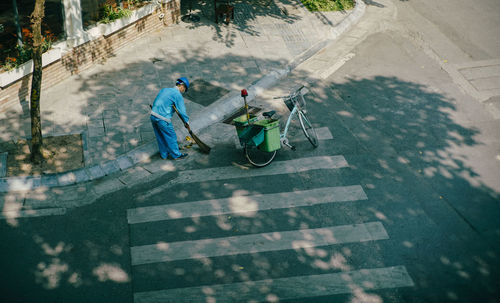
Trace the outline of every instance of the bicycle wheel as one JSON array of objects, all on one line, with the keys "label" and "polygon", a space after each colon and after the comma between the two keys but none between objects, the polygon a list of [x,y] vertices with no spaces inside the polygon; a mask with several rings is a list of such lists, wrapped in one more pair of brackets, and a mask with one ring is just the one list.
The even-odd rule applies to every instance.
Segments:
[{"label": "bicycle wheel", "polygon": [[251,145],[245,144],[244,149],[245,156],[250,163],[254,166],[258,167],[262,167],[266,166],[271,163],[273,159],[274,159],[277,152],[277,150],[270,152],[266,152],[262,151],[255,146]]},{"label": "bicycle wheel", "polygon": [[301,127],[306,137],[313,146],[314,148],[318,147],[319,144],[318,139],[316,132],[308,118],[305,115],[302,111],[299,111],[298,114]]}]

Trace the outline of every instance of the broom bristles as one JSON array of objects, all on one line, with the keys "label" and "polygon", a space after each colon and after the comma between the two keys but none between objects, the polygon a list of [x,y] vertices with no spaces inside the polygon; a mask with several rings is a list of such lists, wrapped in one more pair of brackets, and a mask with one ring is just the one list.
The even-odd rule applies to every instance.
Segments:
[{"label": "broom bristles", "polygon": [[211,148],[203,142],[191,131],[190,130],[190,134],[193,139],[200,149],[200,151],[207,154],[210,153]]},{"label": "broom bristles", "polygon": [[188,124],[184,120],[180,114],[174,104],[173,107],[175,111],[183,123],[185,127],[188,131],[195,142],[199,147],[201,152],[208,154],[210,152],[211,148],[200,140],[192,131]]}]

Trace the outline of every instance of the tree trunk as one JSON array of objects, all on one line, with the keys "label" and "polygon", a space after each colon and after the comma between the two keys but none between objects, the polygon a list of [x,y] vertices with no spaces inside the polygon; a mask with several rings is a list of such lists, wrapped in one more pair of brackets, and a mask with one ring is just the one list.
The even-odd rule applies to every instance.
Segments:
[{"label": "tree trunk", "polygon": [[32,45],[33,52],[32,56],[33,62],[33,66],[32,83],[30,101],[31,131],[32,138],[31,145],[32,143],[31,157],[34,164],[41,164],[43,160],[42,146],[43,146],[41,129],[40,108],[41,83],[42,81],[42,44],[41,25],[44,14],[44,8],[45,0],[36,0],[34,10],[30,17],[32,27],[33,39],[33,47]]}]

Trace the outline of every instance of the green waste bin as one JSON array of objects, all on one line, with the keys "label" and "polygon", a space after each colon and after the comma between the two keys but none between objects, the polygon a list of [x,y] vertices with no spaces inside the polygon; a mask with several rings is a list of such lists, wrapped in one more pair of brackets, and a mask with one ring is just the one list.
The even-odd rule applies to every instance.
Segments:
[{"label": "green waste bin", "polygon": [[264,127],[261,126],[251,125],[249,126],[248,126],[242,130],[239,136],[240,143],[242,146],[246,144],[249,145],[254,146],[258,146],[262,144],[264,140],[265,132]]},{"label": "green waste bin", "polygon": [[[238,136],[239,137],[242,131],[248,126],[248,122],[246,114],[244,115],[242,115],[234,119],[233,120],[234,125],[235,125]],[[254,123],[258,119],[255,115],[251,114],[250,115],[250,123]]]},{"label": "green waste bin", "polygon": [[262,126],[264,129],[264,139],[262,143],[258,147],[261,151],[270,152],[280,149],[281,147],[280,139],[279,120],[267,119],[263,120],[259,120],[254,123],[255,126]]}]

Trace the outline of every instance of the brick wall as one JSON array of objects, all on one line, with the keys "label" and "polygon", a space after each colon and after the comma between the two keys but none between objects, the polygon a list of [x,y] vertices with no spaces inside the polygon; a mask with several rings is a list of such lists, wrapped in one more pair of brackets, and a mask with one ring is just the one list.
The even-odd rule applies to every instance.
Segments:
[{"label": "brick wall", "polygon": [[[53,86],[65,79],[69,77],[85,70],[97,63],[113,55],[114,52],[146,34],[160,29],[164,26],[177,22],[180,17],[180,0],[174,0],[165,4],[164,17],[162,21],[158,17],[159,11],[149,15],[107,36],[103,36],[95,40],[80,45],[63,55],[61,59],[50,64],[44,67],[42,81],[42,90]],[[5,87],[0,89],[0,112],[5,112],[13,105],[22,102],[29,102],[29,96],[31,88],[31,74],[30,74]]]}]

